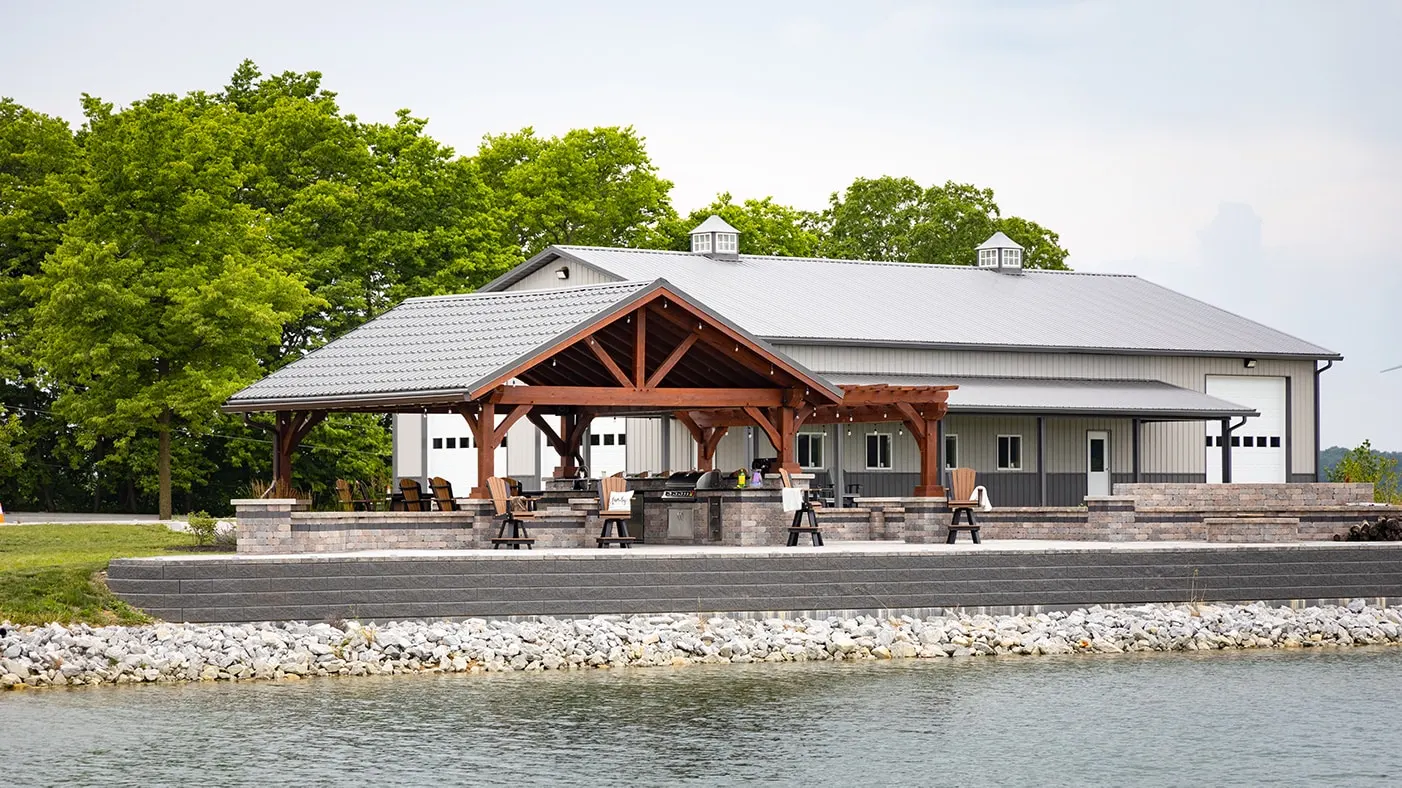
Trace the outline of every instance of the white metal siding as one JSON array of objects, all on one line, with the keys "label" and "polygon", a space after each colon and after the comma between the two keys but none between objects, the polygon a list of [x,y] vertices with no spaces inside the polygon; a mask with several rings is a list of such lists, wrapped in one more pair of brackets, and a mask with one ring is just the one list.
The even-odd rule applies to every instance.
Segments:
[{"label": "white metal siding", "polygon": [[[1287,378],[1291,401],[1292,473],[1299,474],[1313,473],[1315,466],[1313,439],[1313,362],[1309,360],[1258,359],[1255,369],[1245,370],[1242,359],[1196,357],[963,351],[845,346],[781,345],[778,349],[816,372],[895,374],[1158,380],[1190,390],[1205,392],[1206,375],[1249,375]],[[1205,473],[1203,451],[1205,431],[1202,421],[1176,424],[1145,424],[1142,471],[1176,473]]]},{"label": "white metal siding", "polygon": [[[554,289],[570,288],[621,281],[618,277],[602,273],[598,269],[557,259],[505,289],[509,291]],[[556,271],[563,267],[569,268],[569,278],[565,280],[558,279]]]}]

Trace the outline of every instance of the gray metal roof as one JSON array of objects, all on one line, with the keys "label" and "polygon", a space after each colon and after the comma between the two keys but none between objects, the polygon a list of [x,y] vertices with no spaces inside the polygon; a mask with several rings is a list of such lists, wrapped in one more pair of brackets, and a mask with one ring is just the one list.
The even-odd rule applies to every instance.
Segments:
[{"label": "gray metal roof", "polygon": [[1011,248],[1024,249],[1024,247],[1009,237],[1000,230],[976,248],[977,250],[1001,248]]},{"label": "gray metal roof", "polygon": [[648,282],[623,282],[567,289],[537,290],[413,298],[237,393],[224,404],[225,411],[245,411],[281,408],[352,406],[363,403],[404,405],[461,402],[472,392],[511,371],[535,354],[578,332],[601,317],[662,288],[714,320],[734,330],[817,387],[840,399],[841,390],[662,279]]},{"label": "gray metal roof", "polygon": [[690,231],[691,234],[709,232],[722,232],[737,233],[739,231],[719,216],[713,214],[696,227]]},{"label": "gray metal roof", "polygon": [[971,267],[745,255],[722,261],[683,252],[571,246],[551,247],[486,287],[499,291],[557,257],[588,265],[625,281],[663,277],[754,334],[779,342],[845,343],[871,345],[921,345],[951,348],[1034,350],[1048,349],[1114,353],[1339,358],[1334,352],[1134,276],[1028,270],[1016,277]]},{"label": "gray metal roof", "polygon": [[957,389],[949,392],[948,405],[950,413],[1010,413],[1118,416],[1166,419],[1201,419],[1259,415],[1254,409],[1159,381],[1130,380],[1012,378],[827,373],[826,377],[839,385],[879,384],[902,385],[958,385]]},{"label": "gray metal roof", "polygon": [[648,283],[630,282],[561,290],[548,290],[413,298],[232,396],[225,407],[234,411],[271,400],[286,404],[327,400],[352,402],[397,393],[442,393],[445,401],[462,401],[464,392],[533,350],[650,287]]}]

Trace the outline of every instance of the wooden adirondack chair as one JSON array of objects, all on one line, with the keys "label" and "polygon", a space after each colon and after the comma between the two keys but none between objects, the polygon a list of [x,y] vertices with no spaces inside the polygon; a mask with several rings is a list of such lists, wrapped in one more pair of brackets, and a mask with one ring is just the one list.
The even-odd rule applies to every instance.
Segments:
[{"label": "wooden adirondack chair", "polygon": [[[629,534],[628,523],[633,513],[628,509],[613,510],[609,508],[609,500],[613,493],[627,491],[627,481],[617,474],[600,480],[600,516],[603,522],[600,535],[597,539],[597,547],[603,548],[610,544],[619,544],[620,548],[629,548],[637,539]],[[617,535],[610,536],[611,529],[616,528]]]},{"label": "wooden adirondack chair", "polygon": [[451,483],[441,477],[433,477],[430,481],[434,499],[440,511],[458,511],[459,509],[452,491]]},{"label": "wooden adirondack chair", "polygon": [[517,550],[522,544],[532,549],[535,539],[530,538],[524,523],[536,516],[535,512],[529,511],[527,500],[519,496],[511,496],[507,480],[500,477],[489,477],[487,481],[497,518],[502,520],[497,536],[492,538],[493,550],[505,544]]},{"label": "wooden adirondack chair", "polygon": [[[824,541],[816,519],[816,515],[810,497],[805,490],[800,510],[795,511],[792,523],[788,530],[787,546],[796,546],[801,535],[806,534],[810,535],[814,546],[824,546]],[[788,470],[780,468],[779,473],[784,488],[794,488],[793,480]]]},{"label": "wooden adirondack chair", "polygon": [[[968,529],[975,544],[980,544],[979,527],[975,520],[974,509],[981,503],[973,497],[976,484],[976,472],[969,468],[955,468],[950,471],[951,489],[947,504],[953,511],[953,518],[949,529],[946,544],[955,544],[958,531]],[[964,512],[967,517],[967,524],[960,526],[960,512]]]},{"label": "wooden adirondack chair", "polygon": [[350,483],[343,479],[339,478],[335,480],[339,509],[344,512],[349,512],[354,510],[354,495]]},{"label": "wooden adirondack chair", "polygon": [[410,478],[400,478],[399,483],[406,511],[426,512],[431,510],[432,499],[425,497],[418,480]]}]

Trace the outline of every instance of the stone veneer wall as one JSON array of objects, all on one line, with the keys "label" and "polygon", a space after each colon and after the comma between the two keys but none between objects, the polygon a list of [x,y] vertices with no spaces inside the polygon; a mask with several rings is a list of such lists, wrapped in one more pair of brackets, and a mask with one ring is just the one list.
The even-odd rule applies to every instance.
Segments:
[{"label": "stone veneer wall", "polygon": [[1330,507],[1373,502],[1374,486],[1370,483],[1303,483],[1281,484],[1247,483],[1235,484],[1174,483],[1120,483],[1114,485],[1113,495],[1134,498],[1139,509],[1187,508],[1194,510],[1242,512],[1257,511],[1297,510],[1312,507]]},{"label": "stone veneer wall", "polygon": [[[292,499],[238,499],[234,501],[239,553],[254,555],[343,552],[392,549],[458,549],[489,548],[500,526],[489,501],[466,501],[461,512],[294,512]],[[575,507],[547,509],[526,524],[529,533],[540,547],[582,547],[597,530],[596,499],[588,501],[596,507],[592,513]]]},{"label": "stone veneer wall", "polygon": [[[1194,483],[1116,483],[1113,496],[1085,498],[1085,507],[1004,507],[976,514],[983,538],[1126,542],[1155,541],[1264,542],[1325,541],[1345,533],[1350,526],[1385,516],[1402,516],[1402,507],[1372,505],[1372,484],[1326,484],[1322,483],[1213,485]],[[866,512],[866,538],[903,540],[915,543],[944,542],[952,516],[943,499],[859,499],[856,505]],[[828,510],[819,513],[820,524],[833,522],[833,538],[862,538],[861,518],[848,510]]]}]

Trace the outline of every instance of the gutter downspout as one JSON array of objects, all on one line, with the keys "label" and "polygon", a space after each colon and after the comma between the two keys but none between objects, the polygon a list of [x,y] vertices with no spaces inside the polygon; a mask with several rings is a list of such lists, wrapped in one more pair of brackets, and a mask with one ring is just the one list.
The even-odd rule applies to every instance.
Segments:
[{"label": "gutter downspout", "polygon": [[1314,369],[1313,403],[1314,415],[1314,440],[1313,453],[1315,469],[1314,473],[1316,482],[1323,482],[1320,460],[1321,450],[1320,444],[1321,436],[1320,375],[1330,369],[1334,364],[1334,360],[1327,360],[1325,367]]},{"label": "gutter downspout", "polygon": [[1234,425],[1230,424],[1230,418],[1222,418],[1222,484],[1232,484],[1232,457],[1231,453],[1232,445],[1232,432],[1241,427],[1248,421],[1247,417],[1241,417],[1241,421]]}]

